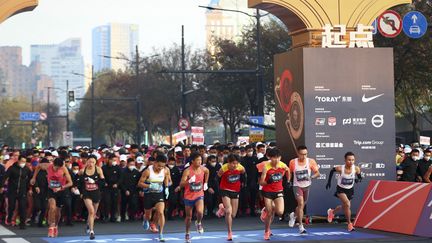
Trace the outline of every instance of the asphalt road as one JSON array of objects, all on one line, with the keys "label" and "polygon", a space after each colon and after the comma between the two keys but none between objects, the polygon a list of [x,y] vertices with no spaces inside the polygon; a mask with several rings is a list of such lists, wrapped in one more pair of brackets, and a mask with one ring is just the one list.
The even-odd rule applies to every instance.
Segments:
[{"label": "asphalt road", "polygon": [[[91,242],[85,232],[85,223],[75,223],[74,226],[61,226],[59,229],[59,238],[46,238],[47,234],[47,228],[29,227],[25,230],[21,230],[17,227],[0,226],[0,237],[3,242],[14,243],[23,243],[30,242],[34,243],[45,242],[53,243],[98,242],[102,243],[109,242],[157,242],[158,235],[143,230],[139,221],[134,222],[116,223],[104,223],[97,222],[95,227],[96,239]],[[363,229],[359,229],[351,233],[346,231],[346,224],[333,224],[319,223],[306,226],[309,235],[303,236],[298,235],[298,231],[297,227],[289,228],[286,222],[275,222],[272,228],[274,235],[270,242],[384,242],[399,242],[432,243],[432,238],[418,237]],[[264,242],[263,237],[263,225],[258,218],[245,217],[234,220],[234,242]],[[192,242],[203,242],[207,243],[226,242],[226,227],[223,219],[208,219],[203,221],[205,232],[202,236],[192,231]],[[168,221],[165,230],[165,237],[168,242],[184,242],[184,224],[182,219],[177,219],[172,221]]]}]

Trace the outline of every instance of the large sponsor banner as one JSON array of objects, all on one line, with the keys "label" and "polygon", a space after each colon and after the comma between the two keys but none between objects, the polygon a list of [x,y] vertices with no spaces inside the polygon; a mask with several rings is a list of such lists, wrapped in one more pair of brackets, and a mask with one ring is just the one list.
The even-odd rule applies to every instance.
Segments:
[{"label": "large sponsor banner", "polygon": [[432,214],[431,210],[432,200],[431,184],[393,181],[371,181],[365,193],[355,221],[355,226],[370,229],[380,230],[406,234],[432,237]]},{"label": "large sponsor banner", "polygon": [[[313,182],[308,207],[308,214],[315,215],[324,215],[327,209],[336,206],[339,202],[337,198],[333,196],[336,184],[336,178],[332,180],[333,189],[326,191],[325,185],[332,166],[344,164],[344,154],[349,151],[353,152],[365,178],[363,183],[355,185],[355,198],[352,202],[353,212],[357,209],[368,182],[372,179],[394,179],[394,153],[395,139],[393,58],[392,49],[388,48],[364,49],[330,49],[304,48],[276,57],[276,66],[275,75],[282,78],[288,71],[293,81],[290,101],[296,102],[304,107],[296,108],[290,103],[291,109],[285,109],[293,114],[287,114],[279,102],[276,119],[278,133],[277,142],[284,152],[285,161],[295,157],[294,147],[304,143],[308,148],[309,157],[316,159],[320,167],[321,177]],[[288,116],[290,121],[304,122],[303,126],[298,124],[291,125],[292,128],[301,128],[303,134],[296,141],[295,132],[281,129],[286,122],[283,118]],[[299,97],[294,99],[296,89]]]}]

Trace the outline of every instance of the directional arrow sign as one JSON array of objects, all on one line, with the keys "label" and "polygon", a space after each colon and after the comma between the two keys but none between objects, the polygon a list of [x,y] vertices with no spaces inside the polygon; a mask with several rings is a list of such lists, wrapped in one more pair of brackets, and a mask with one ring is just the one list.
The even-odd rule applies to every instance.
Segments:
[{"label": "directional arrow sign", "polygon": [[[431,200],[428,205],[428,207],[432,207],[432,200]],[[432,211],[429,219],[431,219],[432,221]]]},{"label": "directional arrow sign", "polygon": [[426,33],[428,26],[427,20],[425,16],[421,13],[417,11],[411,11],[404,16],[403,21],[403,30],[404,32],[408,37],[416,39],[421,37]]}]

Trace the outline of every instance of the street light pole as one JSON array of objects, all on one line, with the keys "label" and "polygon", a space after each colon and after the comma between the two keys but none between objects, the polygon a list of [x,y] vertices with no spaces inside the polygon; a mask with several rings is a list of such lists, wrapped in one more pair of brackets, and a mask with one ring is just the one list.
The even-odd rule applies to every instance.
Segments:
[{"label": "street light pole", "polygon": [[92,75],[91,92],[91,147],[94,147],[94,89],[95,83],[94,70],[94,66],[92,65],[91,71]]},{"label": "street light pole", "polygon": [[[181,93],[182,97],[181,108],[182,106],[181,117],[183,118],[187,118],[186,103],[186,95],[184,94],[185,90],[185,72],[182,72],[181,87]],[[184,34],[184,25],[182,25],[182,32],[181,49],[182,67],[182,71],[185,71],[185,53]]]},{"label": "street light pole", "polygon": [[50,139],[51,141],[50,134],[50,91],[52,87],[46,87],[48,91],[47,94],[47,120],[46,118],[47,126],[47,145],[49,148],[50,144]]}]

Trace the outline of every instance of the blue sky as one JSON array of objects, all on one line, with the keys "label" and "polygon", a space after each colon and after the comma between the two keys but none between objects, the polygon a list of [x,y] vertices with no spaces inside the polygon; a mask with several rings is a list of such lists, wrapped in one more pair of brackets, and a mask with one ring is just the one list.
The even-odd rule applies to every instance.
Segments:
[{"label": "blue sky", "polygon": [[154,47],[159,48],[169,46],[173,43],[181,43],[181,25],[185,25],[185,42],[197,48],[203,48],[205,44],[205,9],[199,8],[198,5],[207,5],[211,0],[39,0],[39,5],[34,11],[20,14],[13,17],[0,24],[0,46],[23,46],[23,56],[24,64],[29,64],[30,44],[55,44],[71,37],[82,37],[83,54],[87,63],[91,62],[91,31],[93,27],[111,22],[129,23],[140,24],[140,49],[148,54]]}]

